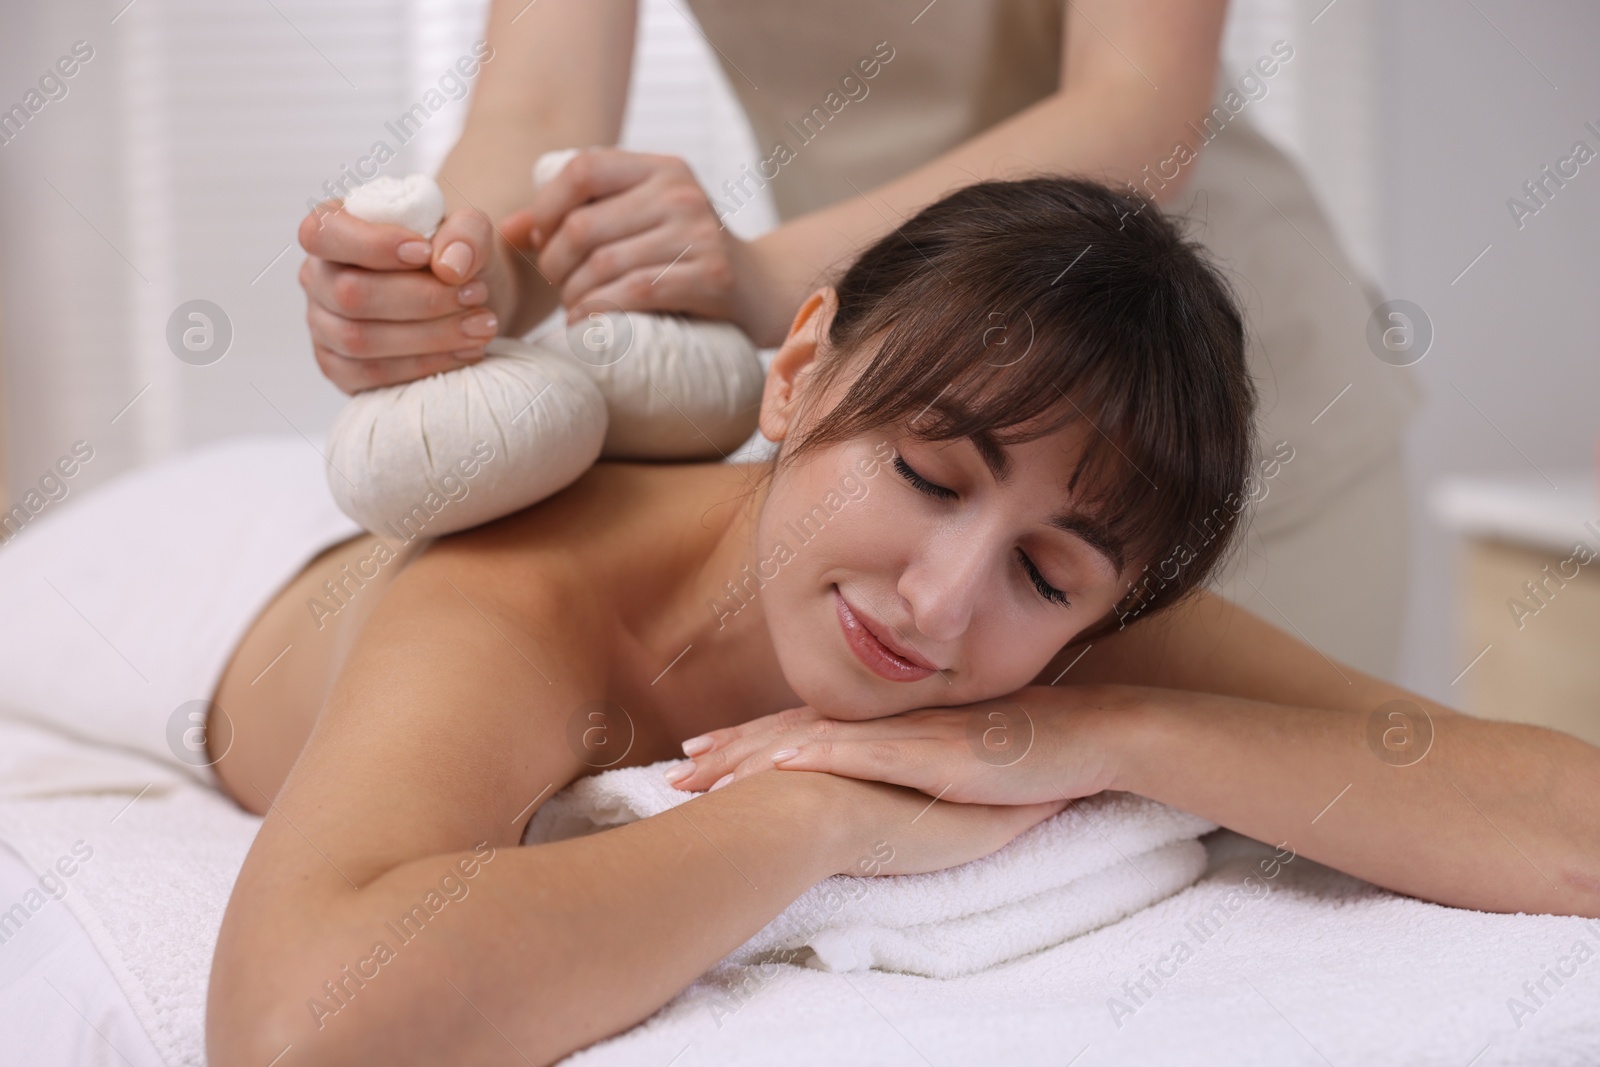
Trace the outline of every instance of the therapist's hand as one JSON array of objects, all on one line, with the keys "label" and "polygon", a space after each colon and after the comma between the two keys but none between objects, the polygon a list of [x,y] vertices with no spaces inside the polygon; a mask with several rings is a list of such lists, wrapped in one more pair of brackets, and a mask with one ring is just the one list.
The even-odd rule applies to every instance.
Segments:
[{"label": "therapist's hand", "polygon": [[559,292],[571,325],[595,310],[682,312],[744,325],[750,301],[759,299],[760,271],[746,244],[724,227],[684,159],[607,147],[585,148],[535,193],[528,209],[508,216],[503,224],[506,239],[537,252],[537,269]]},{"label": "therapist's hand", "polygon": [[341,201],[324,202],[301,222],[297,236],[308,255],[298,275],[308,299],[307,318],[316,359],[324,375],[346,394],[420,378],[482,358],[485,345],[514,314],[518,295],[508,256],[515,254],[483,213],[467,207],[448,214],[430,242],[402,226],[363,221],[341,210]]}]

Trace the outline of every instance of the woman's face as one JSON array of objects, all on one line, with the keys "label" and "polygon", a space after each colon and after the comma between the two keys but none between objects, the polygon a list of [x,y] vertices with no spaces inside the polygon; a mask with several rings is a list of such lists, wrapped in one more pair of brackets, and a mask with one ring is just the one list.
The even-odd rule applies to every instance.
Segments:
[{"label": "woman's face", "polygon": [[[970,440],[922,442],[896,428],[818,449],[775,472],[755,528],[763,612],[787,683],[805,702],[837,718],[866,719],[926,706],[958,705],[995,697],[1029,684],[1062,645],[1105,615],[1126,591],[1123,573],[1102,548],[1088,518],[1073,511],[1066,485],[1089,427],[1077,424],[1027,443],[1004,446],[1011,468],[999,479]],[[761,423],[768,437],[802,433],[808,425],[793,405],[810,383],[808,348],[813,328],[800,320],[773,362]],[[810,411],[825,413],[849,384],[841,380]]]}]

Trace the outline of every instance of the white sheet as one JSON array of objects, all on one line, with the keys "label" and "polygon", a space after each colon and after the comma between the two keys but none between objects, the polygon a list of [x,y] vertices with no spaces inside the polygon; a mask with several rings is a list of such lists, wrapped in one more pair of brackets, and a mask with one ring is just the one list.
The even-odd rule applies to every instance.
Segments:
[{"label": "white sheet", "polygon": [[[1205,837],[1212,864],[1195,886],[1110,926],[969,979],[941,980],[882,973],[835,974],[797,966],[729,967],[710,972],[641,1025],[563,1060],[563,1067],[689,1067],[693,1064],[1068,1064],[1389,1064],[1489,1067],[1511,1064],[1593,1067],[1600,1034],[1600,921],[1566,917],[1496,915],[1429,904],[1396,895],[1297,857],[1263,879],[1274,850],[1226,830]],[[0,837],[41,871],[79,839],[95,842],[96,856],[79,868],[61,905],[78,918],[116,976],[165,1063],[202,1064],[205,972],[225,898],[258,821],[183,774],[121,751],[94,748],[26,723],[0,719]],[[7,792],[3,783],[22,779],[21,767],[45,758],[64,768],[85,753],[97,761],[73,794],[52,794],[39,782]],[[1506,1003],[1567,955],[1572,974],[1517,1025]],[[1121,987],[1157,966],[1171,972],[1141,1005]],[[1220,903],[1224,908],[1203,943],[1191,925]],[[1117,1023],[1107,1002],[1116,995],[1135,1010]],[[1253,897],[1239,889],[1252,874],[1271,890]],[[1590,949],[1587,960],[1570,966],[1570,953],[1580,941]],[[1180,964],[1169,953],[1182,940],[1193,954]],[[28,1063],[71,1062],[69,1051]]]},{"label": "white sheet", "polygon": [[[18,927],[6,926],[0,959],[0,1067],[65,1067],[161,1067],[162,1062],[123,992],[76,918],[58,902],[52,901],[30,914]],[[24,901],[28,892],[38,888],[38,876],[9,848],[0,847],[0,912]]]},{"label": "white sheet", "polygon": [[269,598],[323,548],[361,532],[357,525],[338,511],[326,487],[323,460],[314,448],[295,435],[258,435],[228,439],[131,472],[51,507],[0,551],[0,710],[97,743],[113,744],[160,759],[207,785],[215,780],[210,767],[179,761],[175,755],[190,712],[212,695],[234,648]]}]

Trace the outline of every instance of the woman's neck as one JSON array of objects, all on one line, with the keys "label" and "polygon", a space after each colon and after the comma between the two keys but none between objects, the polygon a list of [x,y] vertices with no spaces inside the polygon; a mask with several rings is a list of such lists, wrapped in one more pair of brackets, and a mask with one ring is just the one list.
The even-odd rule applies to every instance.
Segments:
[{"label": "woman's neck", "polygon": [[640,533],[657,545],[690,542],[693,547],[674,564],[644,544],[646,566],[683,566],[678,579],[663,583],[661,598],[635,619],[631,628],[648,662],[640,664],[635,681],[649,692],[649,699],[683,736],[755,718],[802,702],[786,683],[771,639],[760,589],[746,580],[760,562],[756,539],[757,522],[767,493],[764,464],[712,464],[683,471],[693,477],[686,483],[662,484],[661,508],[645,508],[655,526]]},{"label": "woman's neck", "polygon": [[791,707],[798,700],[783,680],[767,623],[765,599],[760,594],[760,584],[752,579],[762,559],[755,532],[767,496],[770,461],[763,463],[731,465],[747,476],[749,489],[727,503],[729,515],[713,547],[689,585],[694,602],[687,617],[695,621],[689,640],[701,640],[721,658],[734,658],[753,665],[774,682],[773,693],[781,693]]}]

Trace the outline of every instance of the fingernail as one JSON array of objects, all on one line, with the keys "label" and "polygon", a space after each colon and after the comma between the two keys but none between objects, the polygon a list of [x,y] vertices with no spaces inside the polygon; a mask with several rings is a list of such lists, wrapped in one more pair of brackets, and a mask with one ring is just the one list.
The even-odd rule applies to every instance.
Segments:
[{"label": "fingernail", "polygon": [[791,747],[778,750],[772,753],[770,758],[776,763],[793,758],[799,754],[799,750]]},{"label": "fingernail", "polygon": [[713,745],[713,739],[708,735],[700,735],[686,740],[682,744],[682,749],[686,756],[693,757],[709,750]]},{"label": "fingernail", "polygon": [[719,779],[711,786],[709,791],[714,791],[730,783],[734,779],[734,774],[730,772]]},{"label": "fingernail", "polygon": [[494,336],[498,323],[494,314],[486,312],[466,316],[461,323],[461,331],[469,336],[486,337]]},{"label": "fingernail", "polygon": [[474,363],[483,359],[485,355],[484,351],[477,349],[464,349],[452,353],[453,357],[459,361],[466,363]]},{"label": "fingernail", "polygon": [[487,287],[482,281],[474,281],[458,289],[458,301],[465,306],[471,306],[483,303],[487,297]]},{"label": "fingernail", "polygon": [[440,256],[440,262],[445,266],[449,267],[460,276],[465,276],[471,267],[473,257],[472,250],[465,243],[457,241],[449,245]]},{"label": "fingernail", "polygon": [[407,241],[400,244],[397,249],[397,257],[403,262],[410,265],[419,266],[428,262],[431,257],[431,248],[428,243],[420,241]]},{"label": "fingernail", "polygon": [[695,769],[695,765],[691,760],[674,766],[663,772],[663,778],[669,784],[674,784],[692,775]]}]

